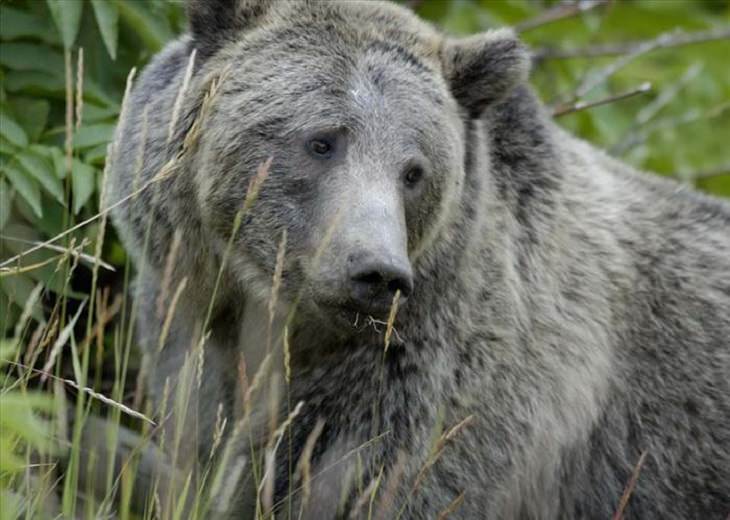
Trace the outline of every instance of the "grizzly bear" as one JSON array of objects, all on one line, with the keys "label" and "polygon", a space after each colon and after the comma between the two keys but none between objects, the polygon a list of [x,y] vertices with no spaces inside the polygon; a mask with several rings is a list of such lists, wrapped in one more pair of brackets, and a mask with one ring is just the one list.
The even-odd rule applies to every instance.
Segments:
[{"label": "grizzly bear", "polygon": [[[318,519],[345,517],[408,518],[530,519],[611,518],[636,467],[640,471],[623,515],[638,519],[724,519],[730,510],[730,205],[633,169],[558,128],[528,85],[529,53],[510,30],[495,30],[461,39],[445,35],[405,8],[380,1],[189,0],[190,31],[158,53],[129,94],[116,136],[107,196],[117,228],[136,263],[138,341],[146,353],[147,390],[165,423],[164,444],[176,467],[215,495],[209,514],[242,518],[273,514]],[[226,467],[217,483],[203,471],[210,460]]]}]

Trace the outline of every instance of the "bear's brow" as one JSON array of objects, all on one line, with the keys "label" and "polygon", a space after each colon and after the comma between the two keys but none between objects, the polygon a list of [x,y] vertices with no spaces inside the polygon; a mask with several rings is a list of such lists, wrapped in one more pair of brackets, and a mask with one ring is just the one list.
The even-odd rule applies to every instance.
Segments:
[{"label": "bear's brow", "polygon": [[427,74],[434,72],[411,52],[404,47],[399,45],[396,43],[378,40],[373,42],[367,47],[366,51],[374,50],[382,52],[396,57],[410,65],[416,69]]}]

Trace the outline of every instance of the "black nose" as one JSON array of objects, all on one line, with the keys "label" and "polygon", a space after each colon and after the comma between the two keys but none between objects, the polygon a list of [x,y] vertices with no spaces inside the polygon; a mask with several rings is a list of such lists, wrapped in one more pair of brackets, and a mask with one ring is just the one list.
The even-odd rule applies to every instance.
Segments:
[{"label": "black nose", "polygon": [[365,311],[378,312],[387,311],[392,304],[396,292],[400,291],[399,301],[403,302],[411,293],[413,289],[413,275],[408,261],[387,260],[370,258],[359,259],[356,257],[350,257],[349,261],[350,289],[351,297],[354,303]]}]

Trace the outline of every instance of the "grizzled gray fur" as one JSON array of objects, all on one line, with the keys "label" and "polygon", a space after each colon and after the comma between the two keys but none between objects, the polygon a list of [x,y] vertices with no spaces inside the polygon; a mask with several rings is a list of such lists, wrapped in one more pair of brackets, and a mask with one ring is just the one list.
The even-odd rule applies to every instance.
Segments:
[{"label": "grizzled gray fur", "polygon": [[[139,341],[148,354],[149,396],[160,406],[196,355],[204,360],[187,409],[175,409],[171,420],[183,422],[181,466],[209,457],[219,408],[231,425],[243,415],[242,366],[250,384],[259,368],[274,380],[255,398],[240,460],[250,464],[250,443],[265,448],[271,413],[279,425],[298,401],[304,403],[275,455],[272,500],[256,496],[247,465],[230,501],[213,507],[245,519],[255,508],[302,511],[307,519],[367,515],[372,489],[376,517],[433,519],[463,494],[453,518],[532,519],[611,518],[641,453],[647,456],[625,513],[628,519],[724,519],[730,511],[730,205],[633,169],[557,128],[527,84],[528,53],[510,31],[498,30],[462,39],[445,36],[404,8],[381,2],[190,0],[191,30],[156,56],[134,87],[118,132],[107,200],[111,203],[140,191],[114,210],[114,221],[137,265]],[[305,503],[296,467],[306,441],[320,419],[324,426],[312,450],[310,493]],[[251,180],[270,157],[258,195],[242,213]],[[285,252],[277,303],[268,314],[279,249]],[[400,300],[388,349],[384,349],[388,309],[398,293]],[[433,456],[438,437],[457,425],[440,452]]]}]

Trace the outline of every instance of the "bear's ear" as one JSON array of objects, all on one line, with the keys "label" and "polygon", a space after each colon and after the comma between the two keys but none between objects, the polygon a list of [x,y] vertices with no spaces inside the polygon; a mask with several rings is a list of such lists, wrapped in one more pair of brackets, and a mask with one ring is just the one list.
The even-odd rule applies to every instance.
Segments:
[{"label": "bear's ear", "polygon": [[455,98],[467,111],[471,117],[478,117],[486,107],[498,101],[509,93],[513,88],[526,80],[529,74],[530,62],[530,54],[511,29],[500,29],[461,39],[449,39],[445,41],[442,51],[442,60],[445,77]]},{"label": "bear's ear", "polygon": [[188,0],[187,11],[191,32],[199,55],[206,57],[211,55],[228,41],[233,39],[237,33],[250,27],[265,14],[273,0]]}]

